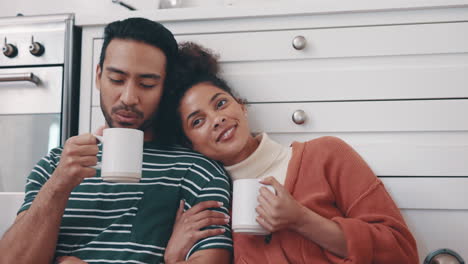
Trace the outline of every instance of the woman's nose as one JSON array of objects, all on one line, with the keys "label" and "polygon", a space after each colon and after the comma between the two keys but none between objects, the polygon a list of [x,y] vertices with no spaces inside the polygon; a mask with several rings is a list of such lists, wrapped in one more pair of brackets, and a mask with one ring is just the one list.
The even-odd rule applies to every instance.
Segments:
[{"label": "woman's nose", "polygon": [[214,123],[214,128],[217,128],[223,124],[226,120],[226,119],[225,117],[221,117],[215,120],[217,121]]}]

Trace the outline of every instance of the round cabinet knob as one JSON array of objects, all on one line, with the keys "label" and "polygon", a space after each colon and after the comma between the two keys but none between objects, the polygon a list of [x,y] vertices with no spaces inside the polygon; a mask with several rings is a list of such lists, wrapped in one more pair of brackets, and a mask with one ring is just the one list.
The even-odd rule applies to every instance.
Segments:
[{"label": "round cabinet knob", "polygon": [[300,125],[306,122],[307,117],[306,113],[302,110],[297,110],[293,112],[292,119],[294,123]]},{"label": "round cabinet knob", "polygon": [[34,41],[34,37],[32,37],[30,47],[29,45],[29,50],[32,55],[37,56],[37,57],[42,55],[44,53],[45,49],[43,45],[41,43],[37,42]]},{"label": "round cabinet knob", "polygon": [[307,41],[305,37],[303,36],[297,36],[293,39],[292,44],[292,46],[297,50],[302,50],[306,47]]},{"label": "round cabinet knob", "polygon": [[7,43],[7,38],[5,38],[4,45],[2,49],[3,54],[7,57],[12,58],[13,58],[18,55],[18,49],[13,44]]},{"label": "round cabinet knob", "polygon": [[449,249],[440,249],[431,253],[425,258],[424,263],[425,264],[463,264],[465,263],[463,259],[455,252]]}]

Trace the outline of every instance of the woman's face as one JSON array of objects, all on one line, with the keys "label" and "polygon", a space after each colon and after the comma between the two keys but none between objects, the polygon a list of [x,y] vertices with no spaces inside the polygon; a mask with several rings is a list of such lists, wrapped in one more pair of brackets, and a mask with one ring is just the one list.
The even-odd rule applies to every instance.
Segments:
[{"label": "woman's face", "polygon": [[200,83],[190,88],[185,94],[180,103],[179,110],[182,122],[182,126],[185,134],[192,143],[193,149],[212,159],[217,160],[228,166],[238,163],[246,158],[256,149],[257,145],[256,141],[250,133],[250,130],[248,125],[246,108],[228,93],[221,89],[209,83]]}]

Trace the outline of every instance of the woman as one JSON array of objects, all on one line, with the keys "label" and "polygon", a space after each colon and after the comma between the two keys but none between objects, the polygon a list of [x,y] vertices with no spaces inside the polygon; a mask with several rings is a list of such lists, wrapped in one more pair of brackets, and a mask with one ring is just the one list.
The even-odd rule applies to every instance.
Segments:
[{"label": "woman", "polygon": [[[265,133],[255,136],[250,133],[245,105],[235,97],[226,82],[220,78],[217,58],[208,51],[193,43],[185,43],[180,46],[180,71],[177,82],[178,86],[164,107],[173,112],[173,127],[167,128],[179,143],[188,146],[210,158],[221,162],[234,180],[244,178],[260,178],[262,182],[275,188],[276,195],[264,188],[260,192],[257,222],[272,233],[271,238],[238,234],[233,234],[235,263],[418,263],[416,244],[397,207],[379,180],[360,156],[348,145],[338,138],[325,137],[302,143],[294,142],[291,147],[285,147],[273,141]],[[194,242],[187,234],[201,235],[201,231],[178,224],[167,248],[167,252],[179,252],[166,257],[167,262],[180,261]],[[179,210],[178,219],[196,217],[199,212]]]}]

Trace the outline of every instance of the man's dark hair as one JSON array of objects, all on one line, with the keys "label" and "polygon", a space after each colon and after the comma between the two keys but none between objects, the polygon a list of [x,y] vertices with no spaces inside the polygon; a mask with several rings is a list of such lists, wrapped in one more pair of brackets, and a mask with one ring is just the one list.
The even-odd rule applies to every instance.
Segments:
[{"label": "man's dark hair", "polygon": [[102,69],[107,48],[110,42],[114,39],[132,40],[142,42],[160,49],[162,50],[166,57],[166,80],[165,85],[171,79],[169,75],[172,75],[174,65],[177,58],[178,49],[176,40],[171,32],[160,23],[143,18],[129,18],[124,20],[112,22],[105,27],[104,34],[104,41],[102,46],[99,64]]}]

